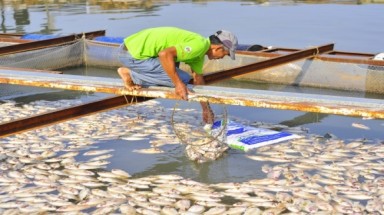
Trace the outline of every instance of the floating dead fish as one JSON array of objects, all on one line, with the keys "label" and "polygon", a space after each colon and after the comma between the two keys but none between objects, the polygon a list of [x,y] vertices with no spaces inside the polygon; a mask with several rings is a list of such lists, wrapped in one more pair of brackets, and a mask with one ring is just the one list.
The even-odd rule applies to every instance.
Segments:
[{"label": "floating dead fish", "polygon": [[119,169],[112,169],[111,172],[112,173],[118,176],[124,178],[128,178],[132,176],[127,172],[123,170]]},{"label": "floating dead fish", "polygon": [[165,152],[161,149],[156,147],[150,147],[152,148],[140,149],[136,149],[131,152],[137,153],[144,154],[158,154],[163,153]]},{"label": "floating dead fish", "polygon": [[358,123],[352,123],[352,126],[356,128],[364,129],[365,130],[369,130],[370,128],[368,126]]},{"label": "floating dead fish", "polygon": [[85,156],[97,156],[109,153],[115,150],[113,149],[109,149],[105,150],[91,150],[84,153],[82,154]]}]

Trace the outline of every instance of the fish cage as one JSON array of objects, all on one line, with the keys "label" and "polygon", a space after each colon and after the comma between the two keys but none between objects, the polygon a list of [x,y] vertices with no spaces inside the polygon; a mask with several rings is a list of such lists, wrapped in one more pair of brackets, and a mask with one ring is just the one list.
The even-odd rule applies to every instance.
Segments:
[{"label": "fish cage", "polygon": [[[320,56],[315,56],[311,58],[300,60],[269,68],[263,69],[259,71],[235,76],[232,78],[235,80],[259,83],[267,83],[289,85],[304,87],[311,87],[384,94],[384,61],[380,60],[367,60],[359,62],[358,60],[335,61],[330,58],[325,59]],[[0,65],[6,67],[10,67],[43,70],[61,70],[66,68],[87,66],[92,67],[110,68],[113,69],[122,66],[118,59],[120,41],[115,40],[113,41],[104,39],[94,40],[88,39],[83,37],[73,41],[58,45],[53,45],[42,48],[4,55],[0,56]],[[268,55],[261,51],[239,51],[234,61],[229,58],[224,58],[220,60],[206,60],[203,71],[207,74],[213,73],[240,67],[270,59],[276,56],[276,54]],[[189,67],[183,63],[179,66],[185,70],[190,72]]]}]

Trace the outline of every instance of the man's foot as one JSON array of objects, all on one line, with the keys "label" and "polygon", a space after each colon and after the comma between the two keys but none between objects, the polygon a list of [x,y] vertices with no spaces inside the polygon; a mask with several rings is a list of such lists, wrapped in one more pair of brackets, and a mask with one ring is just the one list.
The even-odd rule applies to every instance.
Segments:
[{"label": "man's foot", "polygon": [[128,68],[124,67],[119,67],[117,71],[120,76],[122,79],[126,88],[131,91],[132,90],[136,90],[141,88],[141,86],[139,85],[134,84],[134,83],[131,78],[130,74],[130,70]]}]

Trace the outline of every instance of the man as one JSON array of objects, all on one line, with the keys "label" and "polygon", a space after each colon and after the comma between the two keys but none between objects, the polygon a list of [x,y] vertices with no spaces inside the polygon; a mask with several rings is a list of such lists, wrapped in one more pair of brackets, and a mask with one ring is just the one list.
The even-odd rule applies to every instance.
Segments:
[{"label": "man", "polygon": [[[119,59],[125,67],[118,68],[118,73],[123,80],[126,88],[129,90],[135,90],[139,89],[143,86],[150,86],[157,85],[175,87],[175,92],[182,100],[188,100],[188,95],[189,91],[186,85],[190,81],[191,77],[188,73],[178,68],[178,63],[183,62],[191,67],[194,85],[205,85],[202,71],[205,57],[206,54],[209,60],[220,59],[228,55],[234,60],[238,42],[236,36],[230,32],[223,30],[219,31],[207,38],[193,32],[173,27],[158,27],[142,30],[124,39],[119,56]],[[201,102],[203,113],[203,121],[207,123],[213,123],[213,113],[207,102]]]}]

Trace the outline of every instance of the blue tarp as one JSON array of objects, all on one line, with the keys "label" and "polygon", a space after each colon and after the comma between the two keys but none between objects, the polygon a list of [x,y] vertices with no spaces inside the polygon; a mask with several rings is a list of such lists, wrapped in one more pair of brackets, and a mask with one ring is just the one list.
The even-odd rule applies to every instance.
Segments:
[{"label": "blue tarp", "polygon": [[106,42],[111,43],[115,43],[119,44],[123,43],[124,38],[122,37],[110,37],[104,36],[100,36],[93,39],[95,41]]},{"label": "blue tarp", "polygon": [[30,40],[43,40],[55,38],[60,36],[56,35],[50,35],[34,34],[26,34],[22,36],[21,35],[21,39]]}]

